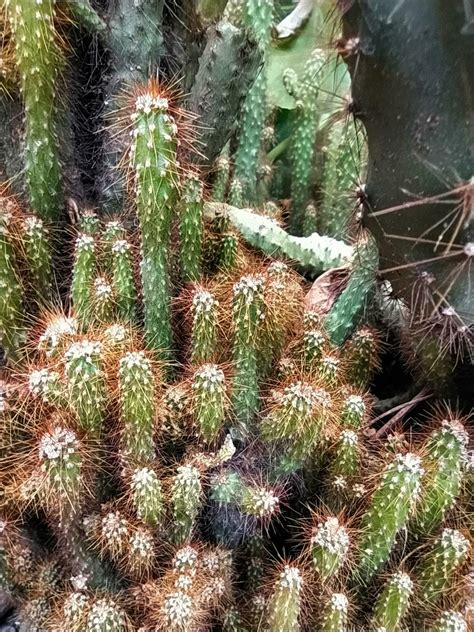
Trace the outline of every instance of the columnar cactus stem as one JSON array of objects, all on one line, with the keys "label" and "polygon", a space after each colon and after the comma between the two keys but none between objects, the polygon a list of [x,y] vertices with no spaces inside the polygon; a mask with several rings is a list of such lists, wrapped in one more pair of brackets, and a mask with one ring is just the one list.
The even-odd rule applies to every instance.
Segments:
[{"label": "columnar cactus stem", "polygon": [[243,197],[243,185],[240,179],[234,176],[231,181],[229,189],[229,194],[228,196],[229,200],[229,204],[236,207],[242,207],[244,202]]},{"label": "columnar cactus stem", "polygon": [[321,632],[348,632],[348,611],[349,603],[347,597],[342,593],[332,593],[327,604],[324,609],[320,628]]},{"label": "columnar cactus stem", "polygon": [[324,582],[334,577],[340,570],[347,559],[350,545],[350,538],[347,529],[341,525],[336,517],[329,517],[315,528],[310,542],[311,550],[311,557],[314,568],[320,579]]},{"label": "columnar cactus stem", "polygon": [[106,277],[100,276],[93,281],[92,292],[90,303],[90,309],[91,311],[89,319],[92,323],[103,324],[109,323],[114,319],[115,307],[115,297],[113,288]]},{"label": "columnar cactus stem", "polygon": [[85,340],[80,342],[73,343],[65,353],[65,370],[68,386],[68,396],[70,405],[76,416],[79,424],[84,430],[96,434],[100,434],[104,417],[104,411],[106,398],[103,367],[102,366],[102,346],[99,342]]},{"label": "columnar cactus stem", "polygon": [[343,401],[339,418],[341,424],[347,428],[357,430],[363,426],[366,414],[366,405],[363,398],[360,395],[352,394],[346,397]]},{"label": "columnar cactus stem", "polygon": [[245,436],[248,432],[258,408],[259,391],[258,382],[258,350],[263,322],[266,312],[264,298],[264,279],[262,275],[249,275],[241,278],[239,282],[234,285],[233,292],[233,319],[234,335],[233,358],[234,367],[233,404],[235,414],[238,425],[236,432]]},{"label": "columnar cactus stem", "polygon": [[203,187],[197,175],[190,174],[184,179],[181,199],[180,222],[180,268],[182,279],[185,283],[197,281],[200,278],[202,271],[203,207]]},{"label": "columnar cactus stem", "polygon": [[429,627],[429,632],[468,632],[468,626],[466,621],[460,612],[450,610],[442,612],[435,622]]},{"label": "columnar cactus stem", "polygon": [[214,442],[223,426],[226,407],[226,392],[225,377],[223,372],[217,365],[211,364],[204,364],[195,371],[193,378],[193,394],[192,398],[193,404],[193,409],[199,433],[202,439],[207,443]]},{"label": "columnar cactus stem", "polygon": [[303,354],[305,367],[309,370],[315,370],[318,366],[323,354],[324,348],[327,342],[327,339],[324,333],[318,329],[305,329],[303,337]]},{"label": "columnar cactus stem", "polygon": [[33,211],[44,221],[53,221],[59,218],[62,208],[62,186],[55,115],[56,107],[56,81],[59,67],[62,60],[55,30],[55,0],[45,0],[36,3],[30,0],[7,0],[6,6],[15,45],[15,59],[21,84],[21,88],[25,112],[25,169],[30,200]]},{"label": "columnar cactus stem", "polygon": [[278,511],[280,502],[279,498],[275,493],[275,491],[264,486],[257,486],[250,484],[244,484],[242,487],[239,507],[242,512],[261,520],[269,520]]},{"label": "columnar cactus stem", "polygon": [[346,374],[349,381],[356,387],[364,389],[368,387],[371,378],[374,371],[378,366],[379,360],[379,349],[380,345],[378,337],[374,330],[369,327],[360,327],[353,335],[346,345],[344,354],[347,366]]},{"label": "columnar cactus stem", "polygon": [[338,441],[335,447],[332,459],[331,470],[332,475],[335,479],[339,477],[346,479],[356,476],[359,472],[360,458],[360,451],[359,438],[356,432],[352,430],[343,430],[340,434]]},{"label": "columnar cactus stem", "polygon": [[120,411],[122,423],[122,446],[123,454],[126,460],[137,465],[145,465],[153,461],[156,455],[154,445],[153,433],[155,417],[155,390],[153,370],[150,361],[143,352],[128,352],[120,360],[118,373],[120,389]]},{"label": "columnar cactus stem", "polygon": [[286,565],[273,587],[273,590],[267,605],[267,612],[266,629],[270,632],[297,632],[300,628],[300,622],[301,594],[303,581],[299,569],[294,566]]},{"label": "columnar cactus stem", "polygon": [[35,293],[35,298],[40,301],[46,301],[50,298],[51,294],[52,271],[51,266],[51,250],[48,238],[48,234],[42,221],[34,216],[28,216],[23,221],[23,231],[22,240],[27,263],[32,282],[32,287]]},{"label": "columnar cactus stem", "polygon": [[0,344],[11,356],[15,356],[20,345],[23,341],[24,333],[22,322],[22,311],[23,291],[15,264],[15,256],[14,249],[9,236],[9,226],[11,222],[11,217],[8,211],[1,211],[0,218],[0,289],[2,297],[0,304]]},{"label": "columnar cactus stem", "polygon": [[446,528],[434,542],[431,548],[420,561],[415,571],[419,591],[424,603],[428,608],[433,606],[437,603],[444,593],[448,592],[457,571],[466,560],[470,550],[470,543],[462,533],[454,529]]},{"label": "columnar cactus stem", "polygon": [[160,359],[169,359],[172,345],[172,335],[170,309],[169,250],[173,204],[176,196],[177,177],[176,156],[177,128],[173,118],[170,114],[168,99],[161,95],[154,84],[150,83],[147,89],[135,100],[135,110],[131,116],[134,138],[130,154],[134,177],[134,186],[137,213],[140,225],[142,254],[141,263],[141,272],[144,308],[144,324],[148,345],[156,350]]},{"label": "columnar cactus stem", "polygon": [[71,300],[77,317],[83,328],[87,323],[91,315],[91,305],[92,281],[95,275],[96,263],[96,251],[95,242],[93,237],[82,233],[76,240],[76,244],[71,287]]},{"label": "columnar cactus stem", "polygon": [[93,210],[89,209],[83,212],[80,217],[78,225],[78,231],[81,233],[92,236],[97,236],[99,232],[100,228],[100,220],[97,214]]},{"label": "columnar cactus stem", "polygon": [[373,620],[373,624],[377,630],[383,630],[387,632],[398,632],[401,628],[402,622],[407,612],[414,587],[413,582],[410,577],[406,573],[399,571],[391,576],[377,599],[374,609]]},{"label": "columnar cactus stem", "polygon": [[217,159],[215,164],[216,170],[216,174],[213,185],[212,192],[212,199],[217,202],[224,202],[226,194],[230,170],[230,161],[228,155],[223,152]]},{"label": "columnar cactus stem", "polygon": [[411,453],[404,455],[397,454],[394,460],[385,469],[380,482],[373,494],[368,508],[362,519],[361,526],[361,538],[358,546],[359,550],[358,562],[354,572],[357,579],[363,583],[369,581],[388,559],[398,533],[407,523],[415,502],[419,496],[420,482],[424,472],[421,463],[421,458]]},{"label": "columnar cactus stem", "polygon": [[103,598],[94,602],[91,607],[88,614],[85,632],[126,632],[129,628],[125,612],[111,599],[107,598]]},{"label": "columnar cactus stem", "polygon": [[39,397],[44,403],[64,408],[67,404],[66,390],[61,380],[60,374],[56,371],[45,368],[43,369],[35,370],[30,373],[28,382],[29,390],[35,397]]},{"label": "columnar cactus stem", "polygon": [[112,256],[111,268],[113,288],[119,317],[124,320],[134,322],[136,319],[136,311],[137,296],[134,277],[133,260],[131,254],[131,247],[128,241],[124,239],[118,239],[112,242],[111,250]]},{"label": "columnar cactus stem", "polygon": [[161,484],[155,472],[146,466],[135,470],[132,476],[131,481],[132,503],[139,519],[149,526],[155,527],[161,524],[163,520],[165,511],[164,506],[164,499]]},{"label": "columnar cactus stem", "polygon": [[197,289],[193,294],[191,307],[193,320],[192,327],[191,354],[191,363],[196,364],[204,362],[209,362],[214,356],[216,352],[217,342],[217,310],[220,304],[212,293],[204,289]]},{"label": "columnar cactus stem", "polygon": [[200,473],[194,466],[184,465],[179,467],[176,475],[173,479],[171,491],[171,501],[173,525],[173,539],[178,544],[182,544],[190,538],[201,504],[201,497],[202,489]]}]

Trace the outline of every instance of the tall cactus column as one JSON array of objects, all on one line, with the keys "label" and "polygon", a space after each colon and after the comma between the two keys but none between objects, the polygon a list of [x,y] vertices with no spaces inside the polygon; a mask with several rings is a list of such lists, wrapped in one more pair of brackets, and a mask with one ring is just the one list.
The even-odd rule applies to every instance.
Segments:
[{"label": "tall cactus column", "polygon": [[161,94],[157,84],[151,82],[135,100],[135,110],[131,115],[134,139],[130,154],[134,178],[133,185],[141,235],[141,274],[143,294],[145,330],[148,345],[156,350],[160,359],[169,359],[172,343],[172,334],[170,314],[169,250],[170,242],[172,207],[175,198],[178,178],[176,161],[177,127],[169,111],[169,100]]}]

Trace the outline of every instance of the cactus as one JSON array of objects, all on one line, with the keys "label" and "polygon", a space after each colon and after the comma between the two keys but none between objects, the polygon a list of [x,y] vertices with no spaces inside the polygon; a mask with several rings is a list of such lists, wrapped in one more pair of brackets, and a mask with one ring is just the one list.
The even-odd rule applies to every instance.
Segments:
[{"label": "cactus", "polygon": [[155,472],[148,467],[136,468],[132,475],[130,484],[132,496],[132,503],[139,519],[149,526],[154,527],[160,525],[164,517],[164,499],[161,484]]},{"label": "cactus", "polygon": [[131,248],[129,242],[124,239],[118,239],[113,241],[111,246],[112,260],[111,264],[112,282],[118,314],[123,320],[134,322],[136,319],[136,304],[137,300],[134,276],[133,263],[130,250]]},{"label": "cactus", "polygon": [[303,582],[300,571],[297,567],[289,565],[285,565],[273,587],[272,593],[267,604],[266,627],[270,632],[297,632],[300,628],[301,591],[302,591]]},{"label": "cactus", "polygon": [[75,254],[71,287],[71,299],[75,312],[76,316],[83,327],[86,325],[91,315],[92,281],[96,266],[95,240],[92,236],[85,234],[80,234],[76,240]]},{"label": "cactus", "polygon": [[56,13],[54,0],[32,3],[28,0],[7,0],[6,6],[15,45],[15,60],[19,77],[25,113],[25,168],[28,191],[32,209],[42,221],[58,221],[62,211],[62,182],[57,133],[57,76],[62,63],[62,53],[55,27]]},{"label": "cactus", "polygon": [[126,632],[128,627],[125,612],[113,601],[113,599],[97,599],[91,606],[88,614],[85,628],[86,632]]},{"label": "cactus", "polygon": [[380,349],[380,343],[377,335],[371,327],[364,326],[355,331],[345,347],[346,354],[345,355],[348,367],[346,371],[348,381],[358,388],[366,389],[368,386],[373,373],[378,367],[378,361]]},{"label": "cactus", "polygon": [[341,525],[336,517],[330,517],[319,523],[313,531],[310,542],[311,552],[311,559],[315,570],[322,582],[325,582],[332,578],[336,575],[347,560],[350,544],[350,538],[347,529]]},{"label": "cactus", "polygon": [[216,202],[223,202],[225,201],[228,182],[230,171],[230,163],[228,155],[228,149],[227,146],[216,161],[215,167],[216,173],[212,190],[212,200]]},{"label": "cactus", "polygon": [[174,541],[178,544],[182,544],[191,537],[192,532],[198,512],[201,506],[201,499],[202,487],[200,473],[194,466],[184,465],[178,467],[177,473],[173,479],[171,491],[171,498],[173,525],[173,535]]},{"label": "cactus", "polygon": [[0,287],[3,298],[0,309],[0,345],[14,358],[23,340],[24,334],[22,319],[22,312],[23,292],[15,262],[15,254],[9,233],[9,229],[12,219],[9,212],[2,209],[0,220]]},{"label": "cactus", "polygon": [[193,397],[192,395],[193,408],[199,433],[202,439],[207,443],[213,442],[217,437],[222,427],[224,422],[226,403],[226,394],[225,377],[223,372],[217,365],[209,364],[204,364],[195,371],[193,378]]},{"label": "cactus", "polygon": [[180,266],[182,278],[184,282],[191,282],[196,281],[201,277],[202,251],[202,234],[203,230],[202,221],[202,209],[203,205],[202,196],[202,185],[197,175],[189,174],[184,181],[182,187],[180,219]]},{"label": "cactus", "polygon": [[46,302],[51,296],[52,271],[51,250],[48,238],[48,233],[42,221],[34,216],[28,216],[23,221],[23,229],[24,233],[23,242],[26,260],[31,277],[32,286],[34,290],[36,299],[41,302]]},{"label": "cactus", "polygon": [[115,298],[113,288],[106,277],[99,276],[94,280],[91,292],[90,305],[90,313],[89,317],[92,322],[100,324],[104,324],[109,323],[113,320],[115,311]]},{"label": "cactus", "polygon": [[191,362],[194,364],[210,361],[215,355],[217,346],[217,310],[219,306],[219,302],[212,293],[204,289],[197,289],[192,296],[192,315],[193,319],[192,328],[191,351]]},{"label": "cactus", "polygon": [[430,627],[428,632],[468,632],[468,626],[464,618],[460,612],[451,610],[447,611],[444,611]]},{"label": "cactus", "polygon": [[373,619],[373,623],[376,629],[385,630],[388,632],[397,632],[401,627],[402,622],[408,610],[413,592],[414,588],[413,582],[407,573],[400,571],[393,574],[389,579],[378,597],[374,607]]},{"label": "cactus", "polygon": [[347,628],[349,602],[344,593],[332,593],[323,611],[321,626],[321,632],[345,632],[349,629]]}]

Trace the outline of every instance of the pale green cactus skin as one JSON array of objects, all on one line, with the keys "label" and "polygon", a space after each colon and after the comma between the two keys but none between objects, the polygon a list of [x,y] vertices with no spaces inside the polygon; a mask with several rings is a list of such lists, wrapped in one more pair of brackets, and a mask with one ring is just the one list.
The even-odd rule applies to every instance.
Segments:
[{"label": "pale green cactus skin", "polygon": [[122,426],[122,447],[123,455],[127,462],[137,465],[145,465],[152,462],[155,457],[154,439],[153,434],[155,415],[155,388],[153,371],[151,363],[144,352],[128,352],[119,361],[120,411]]},{"label": "pale green cactus skin", "polygon": [[359,430],[363,426],[366,415],[366,405],[363,398],[359,395],[352,394],[354,395],[349,395],[344,399],[340,414],[340,421],[343,426],[349,429]]},{"label": "pale green cactus skin", "polygon": [[239,244],[237,236],[231,232],[226,232],[221,236],[219,254],[218,267],[221,271],[230,272],[236,268],[238,252],[238,246]]},{"label": "pale green cactus skin", "polygon": [[210,486],[210,498],[215,502],[221,505],[236,504],[240,501],[242,495],[243,483],[241,476],[237,472],[230,471],[217,474],[211,481]]},{"label": "pale green cactus skin", "polygon": [[258,519],[263,520],[270,518],[276,513],[279,508],[279,499],[273,490],[264,486],[259,486],[245,483],[242,487],[239,507],[242,513],[252,516]]},{"label": "pale green cactus skin", "polygon": [[104,227],[100,237],[102,259],[101,264],[106,271],[110,273],[111,269],[112,247],[115,242],[119,240],[127,240],[127,232],[122,222],[116,220],[112,220],[107,222]]},{"label": "pale green cactus skin", "polygon": [[29,376],[29,390],[35,397],[39,397],[44,403],[56,406],[62,408],[67,406],[66,390],[61,378],[60,374],[56,371],[45,368],[32,371]]},{"label": "pale green cactus skin", "polygon": [[111,263],[112,283],[114,291],[118,314],[121,319],[127,321],[136,322],[137,313],[136,315],[137,294],[135,284],[133,262],[130,243],[124,239],[118,239],[113,242],[111,247],[112,259]]},{"label": "pale green cactus skin", "polygon": [[103,32],[107,29],[107,25],[101,18],[91,5],[89,0],[71,0],[69,8],[75,20],[83,27],[94,34]]},{"label": "pale green cactus skin", "polygon": [[414,588],[414,584],[410,577],[406,573],[399,571],[392,575],[389,579],[378,597],[374,607],[373,624],[377,630],[386,630],[386,632],[399,632],[402,628],[402,623],[409,607]]},{"label": "pale green cactus skin", "polygon": [[9,226],[11,222],[10,213],[1,211],[0,220],[0,290],[2,297],[0,304],[0,344],[10,356],[15,357],[20,346],[24,340],[24,331],[22,322],[23,288],[16,267],[14,250],[9,233]]},{"label": "pale green cactus skin", "polygon": [[192,315],[191,358],[192,365],[208,362],[215,356],[217,344],[217,312],[219,303],[214,294],[204,289],[197,289],[192,296],[192,303],[191,307]]},{"label": "pale green cactus skin", "polygon": [[388,559],[398,533],[406,525],[413,510],[414,503],[419,495],[420,484],[423,473],[420,457],[409,453],[405,455],[396,455],[394,460],[385,469],[379,484],[372,496],[367,510],[362,518],[361,527],[361,536],[358,544],[359,554],[354,573],[356,579],[363,583],[370,581],[373,577],[383,566]]},{"label": "pale green cactus skin", "polygon": [[315,528],[310,541],[311,555],[313,567],[321,581],[325,582],[336,576],[346,561],[349,552],[350,544],[350,537],[346,528],[342,525],[336,517],[329,517],[323,521]]},{"label": "pale green cactus skin", "polygon": [[193,175],[188,175],[183,182],[181,202],[180,221],[180,268],[182,279],[185,283],[198,281],[201,276],[202,272],[202,251],[203,229],[203,187],[198,177]]},{"label": "pale green cactus skin", "polygon": [[89,320],[91,324],[107,324],[112,322],[115,317],[115,313],[116,303],[113,286],[109,282],[107,278],[99,275],[94,281],[91,291],[90,308]]},{"label": "pale green cactus skin", "polygon": [[79,219],[78,226],[78,232],[93,236],[97,236],[99,233],[101,225],[100,224],[100,220],[98,216],[94,211],[90,210],[85,210],[81,215]]},{"label": "pale green cactus skin", "polygon": [[62,63],[62,54],[58,45],[54,22],[55,16],[55,0],[44,0],[40,3],[29,0],[7,0],[6,6],[15,44],[15,60],[18,72],[25,112],[25,168],[28,191],[32,209],[38,217],[45,221],[58,220],[63,206],[61,170],[58,149],[56,109],[56,82],[59,69]]},{"label": "pale green cactus skin", "polygon": [[51,264],[51,250],[47,231],[42,220],[33,216],[28,216],[23,221],[23,245],[26,259],[32,283],[32,287],[36,299],[41,302],[46,302],[51,296],[52,269]]},{"label": "pale green cactus skin", "polygon": [[199,367],[194,374],[192,387],[193,391],[192,399],[193,409],[200,437],[207,443],[212,443],[218,436],[220,431],[223,427],[226,407],[226,388],[224,372],[216,365],[212,364],[204,364]]},{"label": "pale green cactus skin", "polygon": [[165,360],[170,358],[172,342],[170,303],[169,254],[172,212],[177,190],[176,155],[176,139],[177,129],[173,119],[169,113],[167,99],[146,92],[136,99],[134,112],[131,116],[133,127],[134,139],[131,150],[131,161],[134,173],[134,184],[136,208],[140,226],[141,240],[141,274],[144,309],[144,325],[147,342],[150,347],[156,350],[159,359]]},{"label": "pale green cactus skin", "polygon": [[133,506],[139,519],[151,527],[157,527],[163,522],[165,511],[164,500],[161,483],[153,469],[148,467],[136,468],[131,478],[131,483],[130,483]]},{"label": "pale green cactus skin", "polygon": [[125,612],[111,599],[106,598],[99,599],[92,604],[88,613],[87,621],[85,629],[86,632],[127,632],[128,627]]},{"label": "pale green cactus skin", "polygon": [[368,327],[362,327],[355,331],[345,347],[345,359],[348,367],[346,373],[348,381],[358,388],[365,389],[369,386],[370,380],[377,365],[378,357],[378,341],[374,332]]},{"label": "pale green cactus skin", "polygon": [[344,479],[349,479],[356,476],[359,472],[361,456],[361,451],[358,434],[352,430],[343,430],[340,434],[333,453],[331,468],[331,473],[334,478],[341,477]]},{"label": "pale green cactus skin", "polygon": [[448,611],[444,611],[429,628],[429,632],[468,632],[468,625],[462,614],[459,612],[451,610]]},{"label": "pale green cactus skin", "polygon": [[224,150],[216,161],[215,166],[216,173],[212,189],[212,200],[216,202],[223,202],[225,201],[230,171],[230,162],[228,154],[228,150]]},{"label": "pale green cactus skin", "polygon": [[244,202],[243,189],[243,185],[241,180],[235,176],[234,176],[231,181],[229,189],[229,196],[228,194],[229,204],[238,207],[242,207]]},{"label": "pale green cactus skin", "polygon": [[348,613],[349,603],[347,597],[342,593],[332,593],[323,611],[322,619],[320,628],[321,632],[348,632]]},{"label": "pale green cactus skin", "polygon": [[96,435],[101,433],[105,412],[106,393],[105,384],[105,378],[102,363],[102,346],[99,342],[83,340],[85,341],[73,343],[68,349],[64,355],[68,397],[69,402],[79,424],[84,430]]},{"label": "pale green cactus skin", "polygon": [[191,537],[196,518],[201,506],[201,498],[202,490],[201,477],[199,471],[193,466],[184,465],[179,467],[177,473],[173,479],[171,494],[171,508],[173,524],[173,539],[176,544],[183,544]]},{"label": "pale green cactus skin", "polygon": [[301,594],[303,581],[299,570],[297,567],[286,565],[273,586],[273,590],[267,605],[266,622],[266,629],[270,632],[298,632],[300,629],[300,620]]},{"label": "pale green cactus skin", "polygon": [[303,350],[304,361],[305,367],[309,370],[315,370],[318,366],[323,354],[324,349],[327,339],[324,333],[318,329],[307,329],[304,331]]},{"label": "pale green cactus skin", "polygon": [[71,300],[74,308],[75,314],[81,325],[85,327],[90,319],[92,310],[91,304],[92,290],[92,280],[94,279],[96,267],[96,245],[93,237],[86,234],[80,234],[76,240],[75,252],[73,268],[73,274],[71,286]]},{"label": "pale green cactus skin", "polygon": [[457,571],[467,559],[471,547],[466,537],[459,531],[455,529],[445,528],[437,539],[432,543],[431,547],[420,561],[415,571],[418,589],[424,606],[428,608],[435,606],[442,596],[448,593]]}]

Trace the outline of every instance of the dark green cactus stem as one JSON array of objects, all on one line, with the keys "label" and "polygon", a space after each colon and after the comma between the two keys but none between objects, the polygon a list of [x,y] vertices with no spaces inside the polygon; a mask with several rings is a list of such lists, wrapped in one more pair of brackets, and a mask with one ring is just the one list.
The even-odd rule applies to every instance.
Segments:
[{"label": "dark green cactus stem", "polygon": [[177,473],[173,479],[171,491],[171,504],[173,539],[176,544],[182,544],[191,538],[196,519],[201,506],[201,498],[202,490],[201,477],[199,472],[194,466],[184,465],[178,467]]},{"label": "dark green cactus stem", "polygon": [[468,625],[462,614],[459,612],[451,610],[447,611],[444,611],[428,629],[428,632],[468,632]]},{"label": "dark green cactus stem", "polygon": [[300,622],[301,594],[303,582],[300,571],[297,567],[286,565],[273,586],[273,590],[267,605],[266,623],[265,628],[270,632],[298,632],[300,628]]},{"label": "dark green cactus stem", "polygon": [[111,255],[113,244],[118,240],[125,240],[127,237],[127,232],[121,221],[113,220],[106,223],[101,236],[101,242],[104,262],[102,262],[105,268],[107,268],[109,259]]},{"label": "dark green cactus stem", "polygon": [[367,389],[374,370],[378,366],[379,358],[379,342],[376,333],[369,327],[360,327],[353,335],[346,345],[344,355],[347,365],[346,374],[348,381],[358,388]]},{"label": "dark green cactus stem", "polygon": [[0,344],[13,359],[16,355],[19,348],[24,341],[24,332],[22,320],[23,306],[23,291],[20,279],[16,268],[14,248],[9,233],[9,228],[11,224],[11,217],[8,211],[1,210],[0,217],[0,290],[2,297],[0,304]]},{"label": "dark green cactus stem", "polygon": [[323,610],[322,619],[320,629],[321,632],[348,632],[348,615],[349,603],[347,597],[342,593],[332,593],[326,605]]},{"label": "dark green cactus stem", "polygon": [[421,489],[420,500],[411,527],[416,536],[423,536],[432,534],[441,524],[446,514],[453,506],[461,490],[463,464],[467,455],[466,449],[469,439],[468,435],[463,426],[458,420],[443,420],[441,428],[433,432],[424,446],[426,454],[424,461],[426,472]]},{"label": "dark green cactus stem", "polygon": [[329,131],[327,150],[325,157],[324,170],[321,186],[323,197],[321,204],[318,210],[318,232],[339,239],[347,237],[350,219],[356,205],[356,187],[362,175],[364,158],[362,144],[359,139],[356,126],[352,118],[344,118],[335,121]]},{"label": "dark green cactus stem", "polygon": [[405,455],[396,455],[394,461],[385,468],[379,484],[372,496],[368,508],[362,518],[361,527],[361,537],[358,545],[359,555],[354,571],[355,578],[362,583],[368,582],[382,567],[388,559],[398,533],[406,526],[415,502],[419,495],[420,483],[423,473],[420,457],[409,453]]},{"label": "dark green cactus stem", "polygon": [[406,573],[399,571],[394,574],[390,577],[382,591],[378,597],[374,608],[373,623],[376,630],[383,630],[387,632],[397,632],[401,629],[402,623],[410,604],[410,600],[413,593],[414,585],[412,580]]},{"label": "dark green cactus stem", "polygon": [[203,207],[203,187],[198,177],[194,175],[188,175],[183,182],[182,189],[180,216],[180,269],[183,282],[187,283],[196,281],[201,277],[202,271]]},{"label": "dark green cactus stem", "polygon": [[210,361],[214,356],[216,352],[217,342],[217,311],[219,303],[212,293],[204,289],[198,289],[193,293],[192,302],[192,315],[193,321],[192,326],[191,349],[191,363],[196,364]]},{"label": "dark green cactus stem", "polygon": [[155,457],[154,440],[153,433],[155,417],[155,392],[154,377],[151,362],[143,352],[128,352],[120,359],[118,372],[120,389],[120,409],[122,424],[122,445],[123,455],[126,461],[135,465],[145,465],[152,462]]},{"label": "dark green cactus stem", "polygon": [[266,315],[266,310],[264,300],[264,279],[262,275],[249,275],[241,278],[239,282],[234,285],[233,292],[233,326],[234,330],[233,353],[234,378],[232,400],[237,426],[234,430],[237,436],[246,436],[257,412],[259,403],[258,360],[258,349],[263,321]]},{"label": "dark green cactus stem", "polygon": [[375,290],[378,265],[378,252],[377,247],[371,235],[363,238],[357,243],[353,257],[350,276],[347,285],[333,305],[325,320],[325,328],[333,344],[340,346],[356,327],[362,317]]},{"label": "dark green cactus stem", "polygon": [[41,302],[46,301],[51,297],[52,272],[51,261],[51,250],[48,233],[41,220],[33,216],[28,216],[23,222],[23,245],[29,273],[31,277],[32,285],[36,299]]},{"label": "dark green cactus stem", "polygon": [[106,24],[91,5],[90,0],[70,0],[68,4],[68,8],[75,20],[79,25],[87,30],[92,34],[102,34],[107,28]]},{"label": "dark green cactus stem", "polygon": [[124,239],[117,239],[112,244],[111,250],[112,254],[112,260],[111,264],[112,272],[112,281],[118,315],[122,320],[134,322],[136,319],[136,313],[137,295],[135,286],[134,269],[130,243]]},{"label": "dark green cactus stem", "polygon": [[193,411],[200,436],[207,444],[212,442],[218,437],[219,431],[223,428],[226,405],[226,389],[224,373],[217,365],[209,364],[204,364],[195,371],[193,378]]},{"label": "dark green cactus stem", "polygon": [[132,476],[131,481],[132,503],[139,519],[149,526],[154,527],[160,526],[164,518],[165,512],[164,498],[161,484],[155,472],[146,466],[135,470]]},{"label": "dark green cactus stem", "polygon": [[40,3],[29,0],[6,0],[7,13],[15,43],[15,59],[19,77],[25,112],[25,170],[30,201],[32,209],[43,221],[56,221],[60,216],[63,204],[62,192],[61,169],[58,152],[56,109],[56,82],[59,69],[62,63],[62,56],[55,30],[55,0],[44,0]]},{"label": "dark green cactus stem", "polygon": [[310,543],[312,564],[319,578],[324,582],[334,577],[340,570],[347,559],[350,545],[350,538],[347,529],[342,525],[336,517],[329,517],[318,525],[314,530]]},{"label": "dark green cactus stem", "polygon": [[331,472],[333,479],[341,478],[345,480],[357,476],[359,469],[361,457],[361,450],[357,433],[352,430],[343,430],[340,434],[332,456]]},{"label": "dark green cactus stem", "polygon": [[220,242],[218,265],[219,270],[226,272],[231,272],[236,268],[237,262],[239,242],[237,235],[231,232],[227,232],[222,235]]},{"label": "dark green cactus stem", "polygon": [[445,528],[440,535],[433,543],[415,569],[418,590],[424,605],[428,608],[435,606],[442,596],[451,590],[458,570],[467,559],[471,547],[467,538],[459,531],[455,529]]},{"label": "dark green cactus stem", "polygon": [[159,358],[165,360],[170,358],[172,338],[170,303],[169,254],[172,212],[177,186],[176,157],[177,127],[169,113],[169,104],[167,99],[153,92],[154,86],[150,84],[150,91],[145,91],[135,100],[135,110],[131,117],[134,135],[134,140],[131,151],[131,159],[135,178],[134,183],[137,212],[140,226],[142,255],[141,262],[141,273],[144,309],[144,326],[148,345],[157,351]]},{"label": "dark green cactus stem", "polygon": [[73,268],[73,274],[71,286],[71,299],[75,314],[82,327],[86,326],[91,315],[92,282],[95,275],[96,263],[96,245],[93,237],[85,234],[80,234],[76,240],[75,252]]}]

